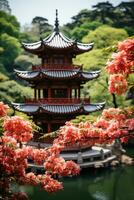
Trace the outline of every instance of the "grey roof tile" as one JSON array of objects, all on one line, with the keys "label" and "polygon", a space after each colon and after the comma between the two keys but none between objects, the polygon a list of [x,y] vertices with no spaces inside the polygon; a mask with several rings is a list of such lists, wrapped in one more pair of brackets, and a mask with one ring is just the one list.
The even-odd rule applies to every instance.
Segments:
[{"label": "grey roof tile", "polygon": [[74,112],[84,113],[88,113],[103,109],[105,105],[105,102],[101,103],[91,104],[81,104],[65,105],[58,105],[42,104],[28,104],[22,103],[24,104],[18,103],[14,103],[12,104],[15,109],[22,112],[27,113],[36,113],[40,111],[40,110],[47,113],[63,114],[76,113]]}]

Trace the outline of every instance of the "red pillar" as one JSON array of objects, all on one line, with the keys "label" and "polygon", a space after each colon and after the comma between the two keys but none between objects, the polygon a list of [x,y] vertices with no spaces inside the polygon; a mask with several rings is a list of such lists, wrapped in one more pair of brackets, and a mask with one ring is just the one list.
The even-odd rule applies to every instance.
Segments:
[{"label": "red pillar", "polygon": [[51,130],[51,123],[48,123],[48,133],[51,132],[52,128]]}]

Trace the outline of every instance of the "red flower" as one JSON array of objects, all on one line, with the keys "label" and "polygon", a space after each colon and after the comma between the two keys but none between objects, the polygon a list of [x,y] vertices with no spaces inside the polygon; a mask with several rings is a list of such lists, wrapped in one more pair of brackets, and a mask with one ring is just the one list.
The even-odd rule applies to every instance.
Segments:
[{"label": "red flower", "polygon": [[126,80],[125,80],[123,75],[121,74],[115,74],[110,76],[109,85],[109,92],[112,93],[117,93],[115,94],[120,95],[126,92],[127,90],[127,84]]},{"label": "red flower", "polygon": [[121,109],[117,108],[110,108],[108,109],[104,109],[102,113],[102,118],[108,121],[110,121],[108,120],[114,121],[114,119],[119,121],[120,122],[126,120],[127,115],[126,117],[125,112],[124,113]]},{"label": "red flower", "polygon": [[126,122],[126,124],[128,128],[128,130],[134,130],[134,118],[132,119],[128,119]]},{"label": "red flower", "polygon": [[62,183],[57,181],[58,180],[56,180],[50,177],[52,176],[48,175],[45,175],[42,181],[42,185],[43,189],[45,189],[47,192],[51,192],[49,193],[55,192],[59,190],[63,189]]},{"label": "red flower", "polygon": [[28,142],[33,136],[32,131],[32,127],[30,123],[30,122],[23,120],[22,118],[18,116],[13,116],[15,117],[8,118],[5,120],[3,125],[4,131],[4,135],[6,136],[10,136],[14,138],[18,141],[23,142]]},{"label": "red flower", "polygon": [[118,46],[118,50],[121,51],[123,50],[128,53],[133,53],[134,51],[134,39],[129,39],[125,40],[123,42],[119,42]]},{"label": "red flower", "polygon": [[7,115],[7,110],[9,109],[8,105],[6,105],[2,102],[0,102],[0,117],[3,117]]}]

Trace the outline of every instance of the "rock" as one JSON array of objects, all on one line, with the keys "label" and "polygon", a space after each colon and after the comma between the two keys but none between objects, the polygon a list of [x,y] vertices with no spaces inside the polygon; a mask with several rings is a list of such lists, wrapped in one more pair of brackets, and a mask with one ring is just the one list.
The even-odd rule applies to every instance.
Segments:
[{"label": "rock", "polygon": [[126,155],[122,155],[121,158],[121,163],[125,164],[130,165],[134,164],[134,162],[133,158],[130,157]]},{"label": "rock", "polygon": [[115,166],[119,165],[119,161],[118,160],[114,160],[111,162],[111,166],[115,167]]},{"label": "rock", "polygon": [[99,168],[104,167],[104,166],[100,161],[99,163],[95,163],[94,168]]}]

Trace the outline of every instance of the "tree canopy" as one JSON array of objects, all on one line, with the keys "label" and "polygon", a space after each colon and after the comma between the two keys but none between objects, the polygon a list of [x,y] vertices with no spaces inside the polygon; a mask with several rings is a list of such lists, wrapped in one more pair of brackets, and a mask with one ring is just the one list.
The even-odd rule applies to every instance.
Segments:
[{"label": "tree canopy", "polygon": [[127,32],[123,29],[115,28],[105,25],[99,27],[93,31],[91,31],[84,37],[82,41],[86,43],[93,42],[95,43],[95,48],[101,48],[108,47],[108,46],[116,44],[117,42],[122,40],[128,37],[128,36]]},{"label": "tree canopy", "polygon": [[11,10],[8,0],[0,0],[0,10],[3,10],[4,12],[11,13]]}]

